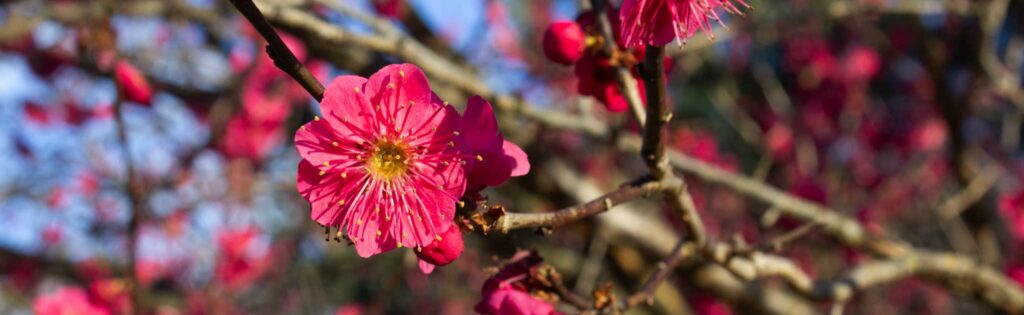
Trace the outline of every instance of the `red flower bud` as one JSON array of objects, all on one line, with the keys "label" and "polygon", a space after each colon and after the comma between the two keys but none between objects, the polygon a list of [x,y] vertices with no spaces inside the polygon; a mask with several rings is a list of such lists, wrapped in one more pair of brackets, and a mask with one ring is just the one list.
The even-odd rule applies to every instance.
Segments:
[{"label": "red flower bud", "polygon": [[153,92],[147,80],[138,69],[126,61],[120,59],[115,66],[114,73],[116,83],[125,100],[145,105],[150,105]]},{"label": "red flower bud", "polygon": [[545,56],[552,61],[558,63],[566,65],[571,65],[581,58],[583,54],[585,46],[585,36],[581,28],[577,23],[570,21],[560,21],[552,24],[547,28],[544,35],[542,44]]},{"label": "red flower bud", "polygon": [[456,224],[452,224],[450,228],[439,236],[435,241],[424,247],[416,253],[420,259],[431,264],[440,266],[449,264],[459,257],[463,251],[464,247],[463,239],[460,229]]}]

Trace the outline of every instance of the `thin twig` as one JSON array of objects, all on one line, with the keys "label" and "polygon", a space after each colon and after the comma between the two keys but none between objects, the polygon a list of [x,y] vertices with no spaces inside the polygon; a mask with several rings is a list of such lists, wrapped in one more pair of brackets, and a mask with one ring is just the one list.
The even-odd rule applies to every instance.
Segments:
[{"label": "thin twig", "polygon": [[796,228],[779,235],[758,243],[752,246],[747,246],[744,248],[738,248],[735,250],[737,254],[748,255],[756,251],[768,251],[779,252],[788,243],[797,239],[813,231],[818,224],[814,222],[807,222]]},{"label": "thin twig", "polygon": [[290,76],[304,88],[311,96],[318,101],[322,101],[325,88],[300,61],[296,57],[281,39],[261,12],[251,0],[230,0],[240,13],[246,18],[268,43],[267,51],[276,66]]},{"label": "thin twig", "polygon": [[587,250],[587,254],[579,270],[574,286],[573,291],[580,294],[591,292],[594,288],[606,257],[607,252],[609,245],[608,233],[601,229],[596,229],[593,234]]},{"label": "thin twig", "polygon": [[1002,167],[994,166],[990,166],[973,178],[963,190],[943,202],[937,209],[941,219],[946,220],[959,216],[965,210],[980,200],[993,186],[998,181],[1002,174]]},{"label": "thin twig", "polygon": [[551,267],[549,275],[551,279],[552,285],[558,294],[568,302],[581,310],[584,310],[592,308],[592,304],[582,297],[565,287],[561,274],[556,271]]},{"label": "thin twig", "polygon": [[142,287],[138,280],[136,271],[137,261],[137,237],[140,218],[143,214],[144,200],[144,193],[136,175],[127,133],[127,127],[125,122],[123,92],[117,84],[117,94],[114,106],[114,116],[117,135],[122,151],[122,156],[125,166],[125,191],[129,199],[130,207],[130,218],[125,232],[128,261],[127,272],[131,281],[130,295],[133,307],[138,314],[144,309],[141,298]]},{"label": "thin twig", "polygon": [[646,179],[640,179],[621,186],[617,189],[591,201],[552,212],[538,213],[506,213],[497,220],[494,225],[499,232],[506,233],[512,230],[525,228],[546,227],[558,226],[578,221],[578,220],[610,210],[613,206],[641,198],[663,189],[660,183]]},{"label": "thin twig", "polygon": [[684,238],[680,238],[670,254],[657,264],[657,269],[647,280],[638,291],[629,296],[626,300],[625,307],[632,307],[644,303],[651,304],[654,293],[658,286],[666,280],[671,272],[683,258],[688,257],[694,254],[696,248]]}]

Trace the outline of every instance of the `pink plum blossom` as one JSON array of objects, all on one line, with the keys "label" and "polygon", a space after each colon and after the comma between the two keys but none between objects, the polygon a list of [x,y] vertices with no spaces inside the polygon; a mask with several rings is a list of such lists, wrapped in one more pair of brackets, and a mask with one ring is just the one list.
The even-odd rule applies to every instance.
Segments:
[{"label": "pink plum blossom", "polygon": [[478,95],[470,98],[462,118],[462,127],[466,146],[465,151],[474,158],[468,161],[466,176],[468,192],[477,192],[488,186],[497,186],[505,182],[511,177],[524,175],[529,171],[530,165],[525,152],[515,144],[504,139],[500,131],[491,105]]},{"label": "pink plum blossom", "polygon": [[[739,9],[729,0],[625,0],[619,14],[624,26],[621,30],[621,37],[625,46],[631,48],[641,47],[647,45],[662,46],[677,38],[685,40],[695,35],[698,30],[710,35],[711,27],[711,21],[720,21],[717,8],[729,13],[739,13]],[[747,6],[744,1],[738,0],[739,5]]]},{"label": "pink plum blossom", "polygon": [[543,315],[558,314],[551,304],[544,302],[524,291],[516,289],[509,285],[504,284],[485,295],[483,299],[475,308],[477,312],[487,315]]},{"label": "pink plum blossom", "polygon": [[459,131],[460,117],[453,107],[441,101],[431,90],[426,77],[418,67],[408,64],[386,66],[369,78],[347,75],[336,78],[326,90],[321,106],[324,116],[306,124],[295,133],[295,144],[303,160],[299,164],[297,189],[312,205],[311,218],[324,226],[336,228],[354,243],[358,254],[366,258],[398,247],[421,248],[438,239],[453,223],[456,203],[466,190],[466,178],[463,166],[467,157],[460,152],[463,141]]},{"label": "pink plum blossom", "polygon": [[531,285],[528,280],[533,270],[540,265],[541,259],[534,252],[520,251],[511,258],[497,273],[485,282],[482,288],[482,300],[473,308],[476,312],[487,315],[543,315],[558,314],[552,305],[530,294]]},{"label": "pink plum blossom", "polygon": [[77,287],[63,287],[55,291],[38,296],[33,302],[33,313],[37,315],[62,315],[67,314],[90,315],[108,315],[112,314],[111,310],[90,301],[86,291]]}]

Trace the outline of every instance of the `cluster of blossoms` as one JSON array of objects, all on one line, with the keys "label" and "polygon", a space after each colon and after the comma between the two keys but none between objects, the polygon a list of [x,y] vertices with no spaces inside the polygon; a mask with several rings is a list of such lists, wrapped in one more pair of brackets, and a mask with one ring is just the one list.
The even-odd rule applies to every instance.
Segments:
[{"label": "cluster of blossoms", "polygon": [[[698,29],[710,34],[711,20],[721,21],[716,10],[722,8],[725,12],[738,13],[738,8],[728,0],[626,0],[620,11],[608,11],[608,18],[614,39],[605,38],[597,24],[595,12],[584,12],[574,21],[558,21],[551,24],[545,32],[542,45],[546,57],[553,62],[574,66],[574,74],[579,79],[578,92],[596,98],[612,112],[620,112],[628,108],[628,103],[616,81],[615,68],[621,66],[630,70],[636,82],[641,99],[645,99],[643,83],[634,67],[642,57],[647,44],[661,46],[677,38],[684,40],[694,35]],[[614,40],[615,51],[609,52],[602,49],[606,40]],[[739,4],[747,5],[741,0]]]},{"label": "cluster of blossoms", "polygon": [[[630,50],[621,45],[622,41],[616,35],[617,51],[610,53],[602,49],[604,38],[597,23],[596,14],[588,11],[579,15],[575,21],[558,21],[549,26],[544,35],[543,42],[544,54],[549,60],[561,64],[574,66],[574,75],[580,80],[576,88],[580,94],[594,97],[612,112],[620,112],[628,109],[628,102],[617,84],[616,77],[616,67],[623,66],[631,69],[643,55],[642,50]],[[617,35],[621,24],[617,15],[607,14],[612,28]],[[637,84],[638,91],[644,92],[644,87],[637,71],[633,70],[632,74]]]},{"label": "cluster of blossoms", "polygon": [[471,97],[462,115],[432,92],[426,77],[418,67],[408,64],[386,66],[369,78],[342,76],[335,78],[326,90],[321,106],[323,115],[301,127],[295,135],[296,146],[302,158],[298,170],[298,190],[312,205],[311,218],[323,226],[338,228],[337,237],[351,240],[360,256],[367,257],[401,247],[414,248],[420,259],[420,267],[427,274],[436,266],[449,263],[460,255],[463,246],[460,230],[454,222],[456,205],[463,196],[476,194],[485,187],[499,185],[511,177],[526,174],[530,168],[526,155],[519,147],[502,137],[490,104],[479,97]]},{"label": "cluster of blossoms", "polygon": [[[227,120],[223,137],[219,144],[221,151],[231,159],[244,158],[253,161],[259,161],[266,157],[272,150],[285,141],[284,130],[288,116],[297,104],[308,104],[308,96],[305,90],[274,66],[274,62],[265,53],[253,60],[235,51],[232,55],[233,70],[237,73],[249,72],[241,86],[241,109]],[[293,37],[282,34],[282,39],[299,60],[305,60],[307,53],[301,42]],[[326,72],[325,63],[307,59],[306,65],[318,77],[322,77]],[[259,36],[250,27],[244,30],[251,36]]]}]

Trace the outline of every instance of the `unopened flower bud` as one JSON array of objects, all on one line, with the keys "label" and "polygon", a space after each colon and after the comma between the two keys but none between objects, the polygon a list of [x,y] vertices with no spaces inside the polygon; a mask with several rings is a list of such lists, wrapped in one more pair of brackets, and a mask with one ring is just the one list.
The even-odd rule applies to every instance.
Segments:
[{"label": "unopened flower bud", "polygon": [[550,60],[554,62],[566,65],[572,65],[582,57],[585,47],[585,35],[580,27],[577,23],[570,21],[561,21],[551,24],[545,31],[542,44],[545,56]]}]

